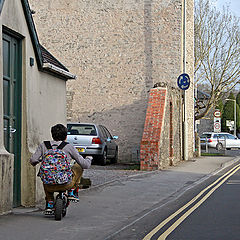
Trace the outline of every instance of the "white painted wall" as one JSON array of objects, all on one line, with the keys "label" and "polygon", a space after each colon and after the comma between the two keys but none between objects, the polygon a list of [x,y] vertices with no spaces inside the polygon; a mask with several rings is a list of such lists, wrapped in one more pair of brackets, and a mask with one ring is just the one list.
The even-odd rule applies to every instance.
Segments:
[{"label": "white painted wall", "polygon": [[[58,123],[66,124],[66,81],[44,72],[39,71],[33,47],[28,29],[21,2],[17,0],[6,0],[0,18],[0,26],[4,25],[10,29],[22,35],[24,38],[22,42],[22,81],[23,85],[22,94],[22,143],[18,143],[22,145],[22,183],[22,205],[28,206],[33,205],[37,202],[41,204],[44,196],[40,180],[35,181],[36,177],[36,171],[29,163],[29,159],[39,143],[44,140],[50,139],[51,136],[50,131],[51,126]],[[2,181],[0,176],[0,204],[8,203],[8,205],[0,209],[0,214],[11,210],[12,200],[12,194],[5,196],[3,193],[7,190],[12,192],[12,180],[13,158],[12,154],[7,153],[4,147],[3,136],[3,103],[2,96],[3,90],[2,81],[0,81],[0,135],[0,167],[4,161],[9,163],[4,173],[0,171],[0,175],[4,175],[7,176],[7,186],[3,187]],[[1,78],[3,77],[2,68],[3,70],[2,53],[2,48],[0,47],[0,74]],[[30,67],[30,57],[34,58],[35,65]],[[0,31],[0,45],[2,47],[2,31]]]}]

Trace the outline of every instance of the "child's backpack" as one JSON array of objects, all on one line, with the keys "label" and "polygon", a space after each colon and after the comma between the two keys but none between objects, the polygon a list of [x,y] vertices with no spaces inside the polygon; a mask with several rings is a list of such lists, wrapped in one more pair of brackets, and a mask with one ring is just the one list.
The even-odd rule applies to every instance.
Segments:
[{"label": "child's backpack", "polygon": [[50,141],[44,141],[45,147],[46,145],[47,150],[44,155],[41,163],[40,168],[38,175],[40,177],[44,184],[56,185],[59,184],[66,184],[72,180],[72,173],[70,164],[67,160],[67,156],[65,152],[62,149],[69,143],[63,142],[55,149],[53,149],[50,143]]}]

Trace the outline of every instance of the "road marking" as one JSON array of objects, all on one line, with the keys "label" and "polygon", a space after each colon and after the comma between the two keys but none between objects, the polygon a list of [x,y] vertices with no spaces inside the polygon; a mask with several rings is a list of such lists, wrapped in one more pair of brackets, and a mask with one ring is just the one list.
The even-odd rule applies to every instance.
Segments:
[{"label": "road marking", "polygon": [[[192,207],[184,214],[173,224],[157,239],[160,240],[165,240],[168,235],[178,226],[182,223],[182,221],[186,218],[195,210],[218,188],[229,178],[236,172],[240,169],[240,164],[238,164],[230,170],[207,187],[204,189],[190,201],[178,210],[167,218],[162,222],[143,238],[143,240],[150,240],[154,234],[155,234],[163,227],[174,218],[183,211],[187,208],[194,202],[198,199],[207,191],[211,188],[212,188],[209,192]],[[212,186],[217,185],[214,187]]]},{"label": "road marking", "polygon": [[235,185],[240,184],[240,180],[230,180],[225,184],[231,185]]}]

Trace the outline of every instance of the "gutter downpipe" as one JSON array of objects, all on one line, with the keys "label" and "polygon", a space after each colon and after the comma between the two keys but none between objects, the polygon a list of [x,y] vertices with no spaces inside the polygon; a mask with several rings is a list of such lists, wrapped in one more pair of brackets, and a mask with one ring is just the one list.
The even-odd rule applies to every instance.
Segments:
[{"label": "gutter downpipe", "polygon": [[[184,120],[183,118],[184,124],[183,123],[184,133],[184,152],[183,150],[184,160],[187,161],[188,159],[188,131],[187,114],[187,103],[186,90],[183,90],[183,94],[184,110]],[[186,73],[186,0],[183,0],[183,9],[184,7],[183,16],[183,73]]]}]

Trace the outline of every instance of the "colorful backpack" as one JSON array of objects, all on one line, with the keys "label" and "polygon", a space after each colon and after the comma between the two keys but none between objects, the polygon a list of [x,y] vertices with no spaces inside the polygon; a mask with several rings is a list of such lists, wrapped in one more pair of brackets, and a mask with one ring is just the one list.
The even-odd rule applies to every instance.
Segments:
[{"label": "colorful backpack", "polygon": [[41,163],[40,168],[38,175],[40,177],[44,184],[57,185],[62,184],[66,184],[72,180],[72,173],[70,164],[67,160],[67,156],[65,152],[62,149],[69,143],[63,142],[55,149],[53,149],[50,143],[50,141],[44,141],[45,147],[46,145],[47,150],[44,155]]}]

